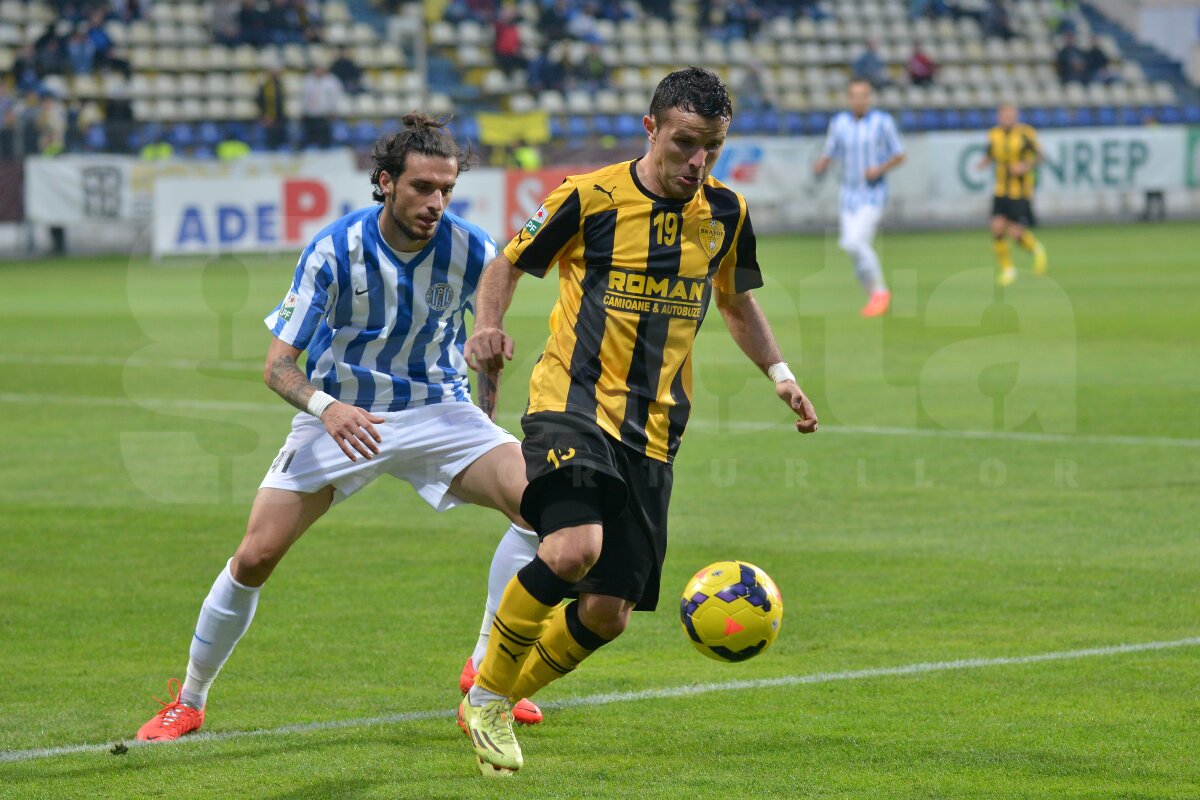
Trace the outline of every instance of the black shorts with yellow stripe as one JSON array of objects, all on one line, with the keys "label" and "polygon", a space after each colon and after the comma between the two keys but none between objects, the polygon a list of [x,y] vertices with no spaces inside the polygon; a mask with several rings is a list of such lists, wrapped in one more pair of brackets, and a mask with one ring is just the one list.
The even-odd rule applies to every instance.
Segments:
[{"label": "black shorts with yellow stripe", "polygon": [[618,597],[635,603],[635,611],[653,611],[657,605],[667,541],[667,517],[673,477],[671,464],[646,456],[607,434],[591,419],[575,413],[543,411],[523,416],[523,451],[529,483],[522,498],[521,514],[541,536],[553,532],[544,530],[543,513],[555,500],[582,487],[593,489],[588,496],[601,498],[597,513],[603,528],[603,543],[599,558],[586,577],[575,585],[571,596],[587,593]]},{"label": "black shorts with yellow stripe", "polygon": [[1019,199],[996,196],[993,199],[992,215],[1001,217],[1027,228],[1036,227],[1036,221],[1030,199]]}]

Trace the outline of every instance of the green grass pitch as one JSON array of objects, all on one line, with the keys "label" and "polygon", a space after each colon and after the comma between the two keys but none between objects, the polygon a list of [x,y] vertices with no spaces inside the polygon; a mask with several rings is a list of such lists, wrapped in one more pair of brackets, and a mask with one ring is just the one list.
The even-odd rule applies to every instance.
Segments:
[{"label": "green grass pitch", "polygon": [[[1197,227],[1163,226],[1045,229],[1051,275],[1036,279],[1019,251],[1020,281],[996,290],[987,232],[885,234],[880,249],[895,290],[894,313],[881,321],[860,319],[861,293],[833,237],[763,237],[759,249],[768,284],[757,294],[821,418],[821,433],[800,438],[766,380],[739,354],[713,309],[696,345],[695,414],[677,462],[664,590],[658,613],[638,615],[628,634],[537,699],[552,707],[543,726],[521,733],[527,769],[503,784],[478,777],[468,745],[451,720],[459,668],[475,640],[491,549],[504,526],[497,513],[473,508],[435,515],[403,483],[384,479],[336,508],[299,542],[263,592],[256,621],[213,688],[205,730],[216,738],[111,754],[99,747],[38,757],[31,751],[129,740],[183,666],[200,600],[241,537],[252,493],[285,435],[291,411],[261,384],[265,315],[287,290],[293,256],[164,263],[108,258],[1,264],[0,331],[0,798],[444,798],[489,797],[554,798],[1194,798],[1200,796],[1200,647],[1178,641],[1200,636],[1200,362],[1197,358]],[[754,561],[776,578],[786,603],[782,633],[772,650],[742,665],[720,665],[692,651],[677,623],[677,595],[696,568],[725,557]],[[555,286],[525,278],[508,321],[519,351],[501,390],[502,422],[515,429]],[[998,659],[1154,642],[1177,643],[1171,648],[742,688],[689,695],[655,690],[971,659]],[[642,691],[652,694],[589,705],[579,699]]]}]

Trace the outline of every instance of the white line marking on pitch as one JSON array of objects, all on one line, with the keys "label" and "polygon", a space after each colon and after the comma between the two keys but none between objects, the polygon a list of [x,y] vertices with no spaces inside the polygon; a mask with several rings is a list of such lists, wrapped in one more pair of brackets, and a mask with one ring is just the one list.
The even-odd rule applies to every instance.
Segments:
[{"label": "white line marking on pitch", "polygon": [[[1134,446],[1200,447],[1200,439],[1193,438],[1045,433],[1007,431],[968,431],[868,426],[825,425],[820,428],[821,432],[838,435],[870,435],[956,439],[967,440]],[[285,403],[189,399],[111,397],[0,392],[0,403],[27,404],[97,406],[168,411],[206,410],[295,414]],[[724,422],[696,417],[689,422],[689,427],[711,431],[731,430],[745,432],[774,430],[791,424],[782,418],[773,428],[769,422],[738,420]]]},{"label": "white line marking on pitch", "polygon": [[[1200,636],[1175,640],[1127,644],[1009,657],[981,658],[912,664],[899,666],[762,679],[732,681],[636,691],[599,694],[565,699],[542,704],[545,709],[565,709],[622,702],[671,698],[721,692],[816,684],[884,677],[907,676],[938,672],[1029,664],[1136,653],[1200,646]],[[171,745],[228,740],[255,736],[310,732],[374,726],[452,717],[455,712],[451,709],[399,713],[365,718],[288,725],[263,730],[202,733],[185,737]],[[68,746],[0,752],[0,763],[25,761],[85,752],[101,752],[110,748],[112,744],[84,744]],[[125,743],[130,747],[147,746],[146,742],[133,741]]]}]

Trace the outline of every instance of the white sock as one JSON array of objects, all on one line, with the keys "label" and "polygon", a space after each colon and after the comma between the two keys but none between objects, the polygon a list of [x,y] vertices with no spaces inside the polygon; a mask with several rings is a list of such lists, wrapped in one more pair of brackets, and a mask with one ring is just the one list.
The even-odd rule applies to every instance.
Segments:
[{"label": "white sock", "polygon": [[237,582],[231,575],[231,558],[215,581],[201,608],[190,648],[190,657],[180,697],[182,701],[199,709],[205,706],[209,688],[236,645],[248,628],[254,615],[261,587],[248,587]]},{"label": "white sock", "polygon": [[496,700],[503,700],[507,699],[500,695],[482,688],[477,685],[473,685],[469,691],[468,696],[468,701],[472,706],[479,707]]},{"label": "white sock", "polygon": [[886,291],[887,287],[883,277],[881,264],[873,248],[867,244],[860,244],[853,253],[855,268],[855,273],[865,291],[869,294]]},{"label": "white sock", "polygon": [[478,668],[486,652],[488,641],[494,618],[504,591],[514,574],[532,560],[537,553],[539,542],[536,533],[511,524],[499,543],[491,563],[488,581],[488,595],[478,640],[471,657],[473,665]]}]

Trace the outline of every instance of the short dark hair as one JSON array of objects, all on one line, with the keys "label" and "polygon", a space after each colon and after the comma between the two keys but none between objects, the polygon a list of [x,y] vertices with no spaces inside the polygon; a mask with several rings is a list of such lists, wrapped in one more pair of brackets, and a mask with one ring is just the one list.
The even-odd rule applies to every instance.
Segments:
[{"label": "short dark hair", "polygon": [[854,76],[847,82],[847,90],[851,87],[857,84],[863,84],[873,90],[874,86],[868,78],[861,76]]},{"label": "short dark hair", "polygon": [[649,113],[657,122],[661,122],[663,112],[674,109],[695,113],[709,119],[731,120],[733,115],[732,105],[727,88],[718,75],[711,71],[695,65],[671,73],[662,79],[657,86],[651,101]]},{"label": "short dark hair", "polygon": [[468,170],[472,156],[470,148],[463,150],[455,139],[443,120],[436,120],[424,113],[414,112],[402,117],[403,128],[397,132],[377,140],[371,152],[372,167],[371,178],[373,200],[383,202],[384,196],[379,183],[381,173],[386,172],[394,179],[404,173],[408,153],[414,153],[457,160],[458,175]]}]

